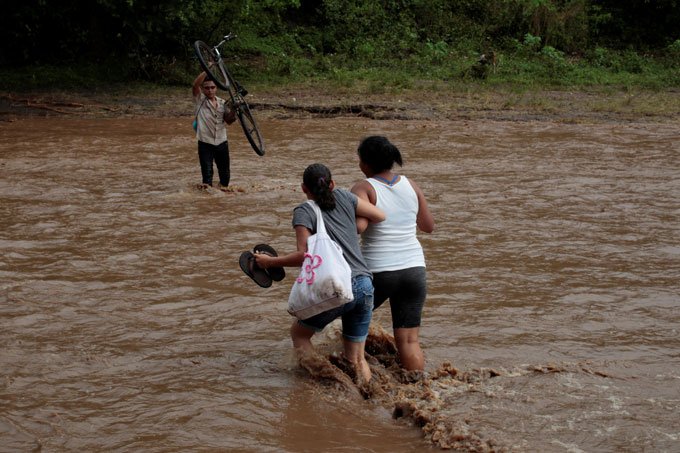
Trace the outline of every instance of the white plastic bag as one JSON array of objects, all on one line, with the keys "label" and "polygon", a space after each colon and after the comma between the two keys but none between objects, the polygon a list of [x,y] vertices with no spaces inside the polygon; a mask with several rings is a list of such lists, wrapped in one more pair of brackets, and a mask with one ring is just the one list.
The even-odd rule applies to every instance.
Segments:
[{"label": "white plastic bag", "polygon": [[338,244],[329,237],[326,231],[321,211],[317,204],[311,200],[307,202],[313,207],[317,217],[317,232],[307,239],[307,252],[299,275],[294,282],[288,301],[288,312],[299,319],[303,320],[318,314],[345,304],[353,300],[351,270],[343,255],[342,250]]}]

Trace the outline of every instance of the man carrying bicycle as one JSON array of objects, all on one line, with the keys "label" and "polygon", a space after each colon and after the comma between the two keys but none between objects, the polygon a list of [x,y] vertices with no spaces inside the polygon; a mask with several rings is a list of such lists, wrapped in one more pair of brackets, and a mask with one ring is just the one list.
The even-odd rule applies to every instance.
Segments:
[{"label": "man carrying bicycle", "polygon": [[198,187],[204,189],[212,185],[213,175],[213,161],[217,167],[221,190],[225,190],[229,186],[230,176],[230,163],[226,124],[231,124],[236,120],[235,110],[231,108],[225,100],[217,96],[217,87],[214,81],[207,77],[207,73],[201,72],[194,81],[192,91],[195,104],[195,123],[196,137],[198,141],[198,153],[203,182]]}]

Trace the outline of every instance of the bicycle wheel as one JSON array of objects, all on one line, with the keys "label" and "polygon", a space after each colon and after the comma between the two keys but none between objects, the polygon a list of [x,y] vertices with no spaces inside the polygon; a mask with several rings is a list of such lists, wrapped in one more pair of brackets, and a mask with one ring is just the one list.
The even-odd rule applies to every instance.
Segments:
[{"label": "bicycle wheel", "polygon": [[221,61],[221,58],[216,54],[215,50],[200,40],[194,43],[194,49],[202,68],[215,83],[220,88],[224,90],[230,91],[230,82],[226,72]]},{"label": "bicycle wheel", "polygon": [[246,101],[239,96],[237,112],[237,116],[247,139],[256,153],[262,157],[265,153],[265,145],[254,118]]}]

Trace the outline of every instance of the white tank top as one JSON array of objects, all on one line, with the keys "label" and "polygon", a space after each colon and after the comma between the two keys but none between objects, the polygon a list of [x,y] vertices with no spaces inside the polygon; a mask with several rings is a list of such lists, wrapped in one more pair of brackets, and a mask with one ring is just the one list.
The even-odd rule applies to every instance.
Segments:
[{"label": "white tank top", "polygon": [[402,175],[397,183],[391,186],[372,178],[367,179],[376,192],[376,206],[384,211],[386,215],[386,220],[375,224],[371,223],[362,235],[362,253],[371,271],[376,272],[399,270],[414,267],[425,266],[424,254],[416,235],[416,222],[419,205],[416,193],[407,178]]}]

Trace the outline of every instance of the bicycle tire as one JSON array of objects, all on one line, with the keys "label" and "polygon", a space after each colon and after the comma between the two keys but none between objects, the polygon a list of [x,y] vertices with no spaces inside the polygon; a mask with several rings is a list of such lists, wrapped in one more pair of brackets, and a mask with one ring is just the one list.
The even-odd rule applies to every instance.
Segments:
[{"label": "bicycle tire", "polygon": [[253,149],[258,155],[263,156],[265,153],[265,144],[257,126],[256,122],[246,101],[238,95],[239,98],[237,112],[237,116],[242,127],[245,136]]},{"label": "bicycle tire", "polygon": [[231,93],[230,79],[220,58],[218,58],[213,49],[201,40],[194,42],[194,49],[202,68],[206,73],[215,83],[218,87]]}]

